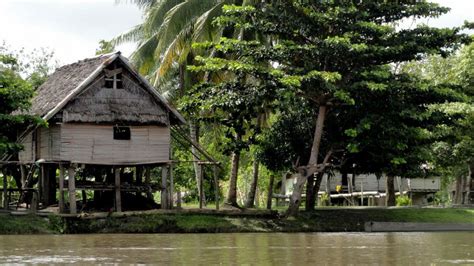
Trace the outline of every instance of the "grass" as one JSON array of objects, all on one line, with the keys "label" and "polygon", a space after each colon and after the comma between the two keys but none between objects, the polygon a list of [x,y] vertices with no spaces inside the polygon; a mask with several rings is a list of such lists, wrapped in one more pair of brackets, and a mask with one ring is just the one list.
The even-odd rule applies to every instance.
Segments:
[{"label": "grass", "polygon": [[20,216],[12,216],[8,214],[0,214],[0,234],[50,234],[55,232],[55,230],[52,226],[48,219],[32,215]]},{"label": "grass", "polygon": [[10,234],[85,233],[207,233],[230,232],[329,232],[364,231],[364,224],[371,221],[386,222],[419,222],[442,223],[467,223],[474,224],[474,209],[461,209],[449,208],[445,209],[427,208],[363,209],[349,209],[325,208],[310,212],[302,212],[298,218],[289,219],[277,218],[263,218],[249,216],[241,217],[206,214],[145,214],[122,217],[110,217],[98,219],[62,218],[55,216],[44,218],[33,216],[13,216],[6,214],[0,214],[0,234]]}]

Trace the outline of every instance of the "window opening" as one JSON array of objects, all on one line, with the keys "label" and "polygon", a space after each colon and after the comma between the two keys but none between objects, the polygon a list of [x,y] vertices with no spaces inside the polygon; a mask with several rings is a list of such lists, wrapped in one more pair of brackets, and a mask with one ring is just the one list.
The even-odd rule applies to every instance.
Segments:
[{"label": "window opening", "polygon": [[116,68],[118,69],[110,70],[106,70],[105,85],[106,88],[117,89],[121,89],[123,88],[123,84],[122,73],[121,74],[122,69],[120,68]]},{"label": "window opening", "polygon": [[113,131],[113,138],[116,140],[130,140],[131,138],[131,136],[130,127],[124,126],[114,126]]}]

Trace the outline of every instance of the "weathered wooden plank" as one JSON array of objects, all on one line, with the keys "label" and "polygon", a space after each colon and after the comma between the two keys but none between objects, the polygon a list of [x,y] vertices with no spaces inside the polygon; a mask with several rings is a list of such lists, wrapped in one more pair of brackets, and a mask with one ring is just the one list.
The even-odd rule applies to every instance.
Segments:
[{"label": "weathered wooden plank", "polygon": [[71,165],[68,170],[68,182],[69,194],[70,212],[71,214],[75,214],[77,213],[76,200],[76,196],[75,191],[76,193],[75,184],[75,167],[72,165]]},{"label": "weathered wooden plank", "polygon": [[122,212],[121,193],[121,184],[120,173],[120,169],[116,167],[114,168],[115,180],[115,210],[118,212]]},{"label": "weathered wooden plank", "polygon": [[113,140],[113,125],[75,124],[63,124],[61,131],[61,159],[74,162],[87,163],[127,163],[156,162],[160,161],[165,162],[169,161],[169,129],[165,127],[155,126],[131,126],[131,140]]},{"label": "weathered wooden plank", "polygon": [[60,163],[59,181],[59,211],[60,213],[64,213],[64,175],[65,170],[63,165],[61,164]]}]

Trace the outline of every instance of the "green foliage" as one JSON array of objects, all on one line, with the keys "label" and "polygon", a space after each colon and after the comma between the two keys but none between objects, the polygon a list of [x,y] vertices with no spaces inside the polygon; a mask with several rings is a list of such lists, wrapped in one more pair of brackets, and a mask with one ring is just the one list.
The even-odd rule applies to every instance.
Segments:
[{"label": "green foliage", "polygon": [[[211,73],[222,78],[205,83],[192,91],[190,106],[195,107],[221,122],[235,121],[251,128],[251,114],[256,114],[263,103],[278,109],[283,121],[289,113],[289,99],[303,99],[312,101],[314,110],[321,104],[331,106],[331,112],[328,117],[329,124],[323,136],[323,145],[337,149],[344,148],[350,153],[341,153],[340,162],[357,163],[360,172],[380,172],[408,175],[418,172],[420,164],[430,158],[426,147],[433,141],[432,130],[445,117],[438,113],[434,115],[428,110],[428,105],[457,100],[457,96],[451,88],[431,88],[429,84],[405,74],[395,73],[388,64],[418,59],[427,54],[439,53],[445,55],[470,40],[468,36],[459,33],[462,28],[444,29],[431,28],[423,25],[413,29],[396,30],[392,24],[408,17],[431,17],[446,13],[447,9],[425,2],[382,3],[362,2],[335,2],[280,1],[258,4],[253,7],[224,6],[224,14],[214,22],[221,27],[234,27],[255,36],[263,36],[274,41],[268,43],[265,39],[221,38],[217,41],[204,43],[194,46],[214,51],[214,56],[201,58],[190,70]],[[276,160],[262,160],[270,169],[289,164],[301,155],[289,149],[292,145],[283,138],[284,130],[291,128],[280,120],[274,124],[264,150],[271,151],[265,157],[270,158],[272,152],[278,155]],[[282,160],[281,155],[289,152],[286,160]],[[311,145],[306,145],[308,157]],[[299,134],[292,137],[296,139],[303,137]],[[315,111],[306,114],[315,116]]]},{"label": "green foliage", "polygon": [[2,126],[0,129],[0,154],[11,153],[17,152],[21,149],[20,145],[16,143],[17,135],[23,131],[28,125],[40,123],[39,118],[29,115],[24,114],[30,106],[30,100],[34,93],[32,85],[21,77],[19,73],[21,65],[13,54],[0,47],[0,123]]},{"label": "green foliage", "polygon": [[96,50],[95,54],[98,55],[105,54],[109,53],[114,52],[115,48],[115,44],[111,41],[101,40],[99,42],[99,48],[97,49]]},{"label": "green foliage", "polygon": [[406,195],[402,196],[398,196],[396,199],[396,206],[410,206],[412,205],[412,201],[411,201],[410,197],[409,197]]}]

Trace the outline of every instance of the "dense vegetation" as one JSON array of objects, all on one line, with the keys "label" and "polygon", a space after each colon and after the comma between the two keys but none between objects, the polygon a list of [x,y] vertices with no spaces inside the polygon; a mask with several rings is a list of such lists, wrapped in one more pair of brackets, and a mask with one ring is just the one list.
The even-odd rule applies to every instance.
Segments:
[{"label": "dense vegetation", "polygon": [[[387,205],[395,205],[393,176],[421,176],[427,173],[466,177],[473,157],[470,128],[472,115],[472,46],[464,46],[462,54],[457,51],[472,39],[461,31],[473,25],[441,29],[420,25],[414,28],[399,28],[400,22],[411,18],[436,17],[450,10],[432,3],[407,1],[378,3],[367,1],[358,2],[308,1],[217,1],[136,1],[145,14],[144,22],[128,33],[116,38],[115,42],[138,41],[140,45],[131,58],[141,71],[187,115],[193,139],[208,147],[211,153],[231,168],[225,170],[229,179],[226,202],[235,207],[247,199],[246,206],[253,206],[255,185],[262,189],[266,179],[258,178],[261,163],[268,175],[280,175],[287,171],[295,173],[298,178],[288,214],[296,214],[303,188],[306,184],[307,208],[312,210],[323,172],[332,171],[383,174],[387,176]],[[435,63],[448,65],[451,76],[435,72],[447,68],[435,67]],[[178,172],[192,174],[190,166],[180,166]],[[185,153],[176,150],[175,155],[178,159],[187,159]],[[196,178],[201,170],[195,165]],[[189,188],[189,179],[181,184]],[[437,81],[438,76],[452,77]],[[432,58],[449,58],[442,62]]]},{"label": "dense vegetation", "polygon": [[[216,190],[226,193],[225,202],[232,206],[253,207],[262,203],[270,176],[280,176],[289,172],[298,178],[287,214],[294,215],[298,212],[304,187],[306,187],[306,210],[313,210],[323,174],[336,171],[343,173],[371,173],[387,176],[387,205],[395,205],[394,176],[417,177],[429,175],[442,175],[445,187],[454,181],[460,189],[474,172],[474,106],[473,79],[474,59],[472,37],[462,32],[472,28],[472,24],[442,29],[419,25],[413,28],[400,27],[408,19],[437,17],[450,10],[425,1],[403,1],[378,3],[371,1],[327,1],[183,0],[136,0],[136,4],[143,10],[144,22],[130,31],[110,41],[102,40],[96,54],[112,52],[116,44],[136,41],[139,45],[131,58],[135,65],[169,101],[185,114],[190,138],[223,164],[219,176],[226,181],[222,190],[213,186],[211,168],[194,163],[175,165],[176,190],[188,191],[190,200],[197,198],[200,176],[204,171],[203,193],[210,202]],[[51,71],[51,52],[29,59],[28,67],[14,54],[2,46],[0,53],[0,154],[12,153],[21,148],[15,142],[17,135],[27,124],[40,123],[39,119],[24,114],[34,91]],[[190,162],[204,159],[193,146],[184,146],[174,143],[173,159]],[[463,203],[462,194],[456,193],[453,203]],[[440,193],[440,200],[446,201],[447,195]]]}]

